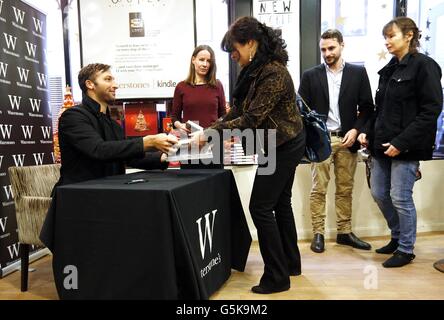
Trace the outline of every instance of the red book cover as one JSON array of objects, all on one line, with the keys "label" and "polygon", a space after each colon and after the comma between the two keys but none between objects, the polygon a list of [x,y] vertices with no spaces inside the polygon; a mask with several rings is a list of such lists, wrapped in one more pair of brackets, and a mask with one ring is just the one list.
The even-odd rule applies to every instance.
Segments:
[{"label": "red book cover", "polygon": [[172,119],[169,117],[164,117],[162,120],[162,124],[163,132],[166,133],[170,133],[170,132],[173,128]]},{"label": "red book cover", "polygon": [[155,106],[152,104],[135,103],[133,104],[125,104],[125,133],[127,137],[136,136],[142,136],[156,134],[158,133],[158,118]]}]

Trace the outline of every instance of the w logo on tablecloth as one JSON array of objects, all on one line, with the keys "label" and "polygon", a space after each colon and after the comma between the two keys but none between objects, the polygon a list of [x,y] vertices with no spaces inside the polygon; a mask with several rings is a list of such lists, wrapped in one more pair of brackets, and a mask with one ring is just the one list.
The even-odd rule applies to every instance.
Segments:
[{"label": "w logo on tablecloth", "polygon": [[[218,209],[214,210],[210,213],[205,214],[204,219],[205,217],[205,224],[203,233],[201,223],[203,218],[199,218],[196,222],[198,226],[199,237],[199,241],[202,258],[203,260],[205,257],[205,252],[207,240],[208,239],[209,248],[211,254],[212,250],[212,245],[213,237],[214,233],[213,233],[216,214],[217,210]],[[212,221],[210,221],[210,216],[212,216]]]}]

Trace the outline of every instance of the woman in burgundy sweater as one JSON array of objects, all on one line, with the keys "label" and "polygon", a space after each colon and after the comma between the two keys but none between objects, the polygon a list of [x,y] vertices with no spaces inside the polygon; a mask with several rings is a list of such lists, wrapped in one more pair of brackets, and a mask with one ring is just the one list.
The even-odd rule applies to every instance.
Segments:
[{"label": "woman in burgundy sweater", "polygon": [[202,127],[206,128],[226,113],[225,106],[225,98],[222,83],[216,79],[216,64],[214,52],[210,46],[204,45],[199,45],[193,52],[191,59],[188,77],[177,85],[175,89],[173,102],[172,119],[175,128],[189,131],[185,124],[189,120],[198,123]]}]

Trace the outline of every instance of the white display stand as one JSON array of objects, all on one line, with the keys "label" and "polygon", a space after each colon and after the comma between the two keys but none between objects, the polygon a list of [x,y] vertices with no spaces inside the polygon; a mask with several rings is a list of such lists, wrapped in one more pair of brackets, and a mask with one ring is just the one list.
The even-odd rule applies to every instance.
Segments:
[{"label": "white display stand", "polygon": [[[414,199],[417,211],[417,232],[444,231],[444,198],[441,193],[444,179],[444,161],[421,161],[422,179],[416,182],[414,189]],[[385,220],[376,204],[373,200],[366,182],[365,164],[359,161],[355,176],[355,185],[353,193],[353,203],[352,226],[353,232],[360,237],[384,236],[390,234]],[[309,208],[309,197],[311,186],[310,164],[298,165],[292,191],[292,203],[299,239],[312,239],[312,233],[311,216]],[[257,233],[251,218],[248,207],[255,174],[256,166],[250,166],[236,167],[229,167],[233,172],[253,239],[257,240]],[[331,179],[328,190],[326,208],[327,212],[326,216],[325,237],[331,239],[336,239],[336,219],[334,201],[335,193],[333,165],[331,171]]]}]

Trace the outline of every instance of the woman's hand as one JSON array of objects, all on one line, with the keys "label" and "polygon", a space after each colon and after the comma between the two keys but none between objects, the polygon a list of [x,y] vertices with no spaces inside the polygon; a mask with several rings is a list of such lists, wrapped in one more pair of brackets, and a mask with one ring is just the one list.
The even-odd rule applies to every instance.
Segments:
[{"label": "woman's hand", "polygon": [[196,145],[197,145],[200,147],[204,146],[207,141],[207,139],[203,132],[204,131],[197,131],[195,132],[190,134],[191,143],[190,144],[191,146]]},{"label": "woman's hand", "polygon": [[187,127],[186,123],[182,123],[178,121],[175,121],[174,125],[176,129],[178,129],[187,133],[187,134],[191,132],[191,130]]},{"label": "woman's hand", "polygon": [[381,145],[388,148],[387,149],[384,153],[385,154],[390,157],[394,157],[400,154],[400,151],[394,146],[389,143],[385,143]]},{"label": "woman's hand", "polygon": [[361,133],[361,135],[360,133],[357,139],[360,144],[364,147],[367,148],[368,146],[368,142],[367,137],[365,133]]}]

